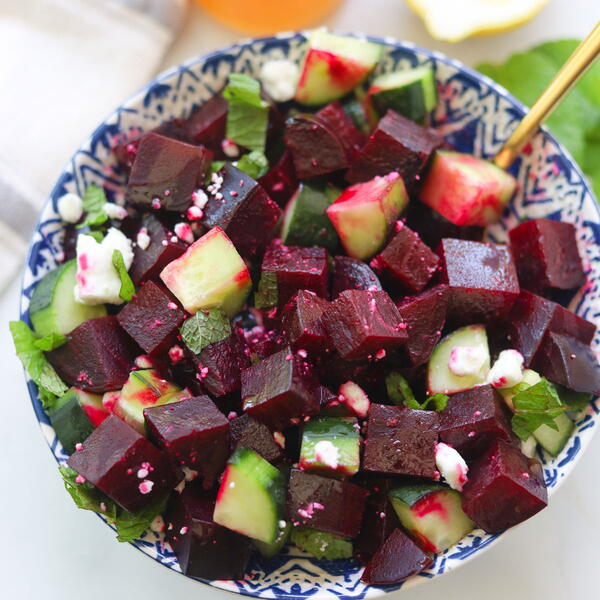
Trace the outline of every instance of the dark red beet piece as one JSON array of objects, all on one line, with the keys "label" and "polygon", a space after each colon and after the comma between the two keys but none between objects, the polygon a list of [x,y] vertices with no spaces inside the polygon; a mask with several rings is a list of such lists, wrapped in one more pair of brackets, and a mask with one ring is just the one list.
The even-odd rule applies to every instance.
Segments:
[{"label": "dark red beet piece", "polygon": [[186,139],[191,143],[204,146],[212,151],[216,154],[222,154],[221,143],[225,136],[226,124],[228,108],[228,103],[220,94],[216,94],[192,112],[186,121],[184,126]]},{"label": "dark red beet piece", "polygon": [[342,358],[346,360],[364,359],[382,350],[387,351],[398,347],[404,343],[407,338],[406,327],[396,307],[385,291],[346,290],[340,294],[336,300],[331,303],[323,313],[323,324],[335,348]]},{"label": "dark red beet piece", "polygon": [[241,170],[236,168],[230,163],[226,163],[218,174],[223,180],[218,190],[221,196],[211,195],[204,209],[204,214],[201,223],[210,229],[216,226],[220,226],[231,240],[240,254],[247,257],[252,257],[263,250],[271,240],[273,229],[279,220],[282,212],[278,205],[269,197],[261,185]]},{"label": "dark red beet piece", "polygon": [[408,337],[404,349],[412,365],[417,366],[423,364],[428,361],[433,349],[439,340],[446,320],[448,294],[447,285],[439,285],[416,296],[403,299],[398,306],[398,310],[403,320],[406,324]]},{"label": "dark red beet piece", "polygon": [[116,316],[108,316],[87,320],[72,331],[67,337],[67,343],[47,353],[47,357],[62,379],[68,384],[92,392],[102,392],[120,389],[127,379],[134,365],[134,360],[138,353],[135,345],[119,324]]},{"label": "dark red beet piece", "polygon": [[549,289],[561,289],[566,290],[578,288],[585,282],[585,276],[577,247],[575,229],[572,224],[548,219],[533,219],[523,223],[509,232],[511,245],[518,271],[519,281],[522,287],[534,291],[542,292]]},{"label": "dark red beet piece", "polygon": [[273,434],[265,425],[253,419],[247,413],[233,419],[230,423],[232,450],[238,446],[243,446],[251,449],[258,453],[266,460],[272,463],[279,462],[283,457],[283,450],[279,444],[275,441]]},{"label": "dark red beet piece", "polygon": [[321,320],[324,310],[328,307],[328,302],[318,296],[313,291],[301,290],[284,308],[281,319],[281,325],[282,333],[294,350],[305,350],[318,356],[328,349],[329,341]]},{"label": "dark red beet piece", "polygon": [[[135,512],[164,495],[176,484],[178,479],[167,457],[145,438],[132,428],[112,414],[101,423],[85,441],[81,449],[72,454],[67,464],[128,512]],[[148,473],[141,477],[144,472]]]},{"label": "dark red beet piece", "polygon": [[269,171],[258,180],[260,184],[274,201],[282,208],[286,205],[291,196],[298,186],[298,181],[295,171],[291,153],[286,149],[274,165],[270,167]]},{"label": "dark red beet piece", "polygon": [[349,290],[381,290],[383,289],[377,276],[367,264],[358,259],[345,256],[337,256],[334,260],[331,287],[331,298],[336,299],[342,291]]},{"label": "dark red beet piece", "polygon": [[435,460],[435,445],[438,439],[439,416],[437,412],[416,410],[400,406],[388,406],[372,403],[369,410],[367,426],[367,433],[364,450],[363,465],[364,471],[395,475],[405,475],[434,478],[436,469]]},{"label": "dark red beet piece", "polygon": [[279,306],[284,306],[299,290],[307,290],[312,291],[322,298],[326,298],[328,293],[328,272],[327,251],[322,248],[310,248],[286,246],[274,241],[266,250],[262,263],[262,271],[275,273],[277,277]]},{"label": "dark red beet piece", "polygon": [[291,349],[287,348],[268,357],[242,372],[242,398],[244,411],[273,430],[281,430],[290,424],[291,420],[318,413],[320,406],[315,392],[318,384],[309,364],[296,354],[291,354]]},{"label": "dark red beet piece", "polygon": [[136,156],[141,138],[143,134],[139,134],[116,144],[112,149],[114,155],[119,165],[125,173],[129,174]]},{"label": "dark red beet piece", "polygon": [[213,156],[212,152],[199,146],[194,146],[151,132],[142,137],[130,176],[126,192],[126,198],[130,203],[146,206],[153,206],[153,201],[157,200],[160,204],[155,204],[166,210],[180,212],[184,211],[191,205],[193,192],[203,183]]},{"label": "dark red beet piece", "polygon": [[297,469],[292,469],[290,476],[287,499],[288,514],[293,526],[303,525],[346,538],[355,538],[359,533],[366,500],[368,496],[368,491],[352,483],[333,479],[305,472]]},{"label": "dark red beet piece", "polygon": [[367,565],[361,577],[361,581],[370,585],[385,585],[401,582],[431,566],[433,558],[422,550],[417,544],[398,527],[392,532]]},{"label": "dark red beet piece", "polygon": [[198,485],[188,484],[181,494],[177,493],[172,494],[165,516],[166,526],[166,537],[177,556],[182,572],[188,576],[209,579],[238,580],[244,577],[252,547],[249,539],[215,523],[212,518],[215,504],[214,492],[205,491]]},{"label": "dark red beet piece", "polygon": [[193,355],[192,359],[196,365],[198,370],[197,378],[211,395],[219,397],[239,391],[241,387],[241,371],[251,365],[247,345],[234,333],[225,339],[208,345],[198,355]]},{"label": "dark red beet piece", "polygon": [[317,119],[327,127],[330,131],[334,132],[346,154],[348,160],[351,160],[364,144],[366,139],[363,133],[358,130],[351,118],[347,115],[339,101],[335,101],[327,105],[316,113]]},{"label": "dark red beet piece", "polygon": [[442,281],[448,284],[449,297],[448,302],[448,318],[457,323],[475,323],[479,320],[492,320],[502,317],[508,313],[520,291],[514,261],[509,248],[503,245],[452,239],[443,239],[438,250],[440,260]]},{"label": "dark red beet piece", "polygon": [[224,469],[229,453],[229,421],[208,396],[197,396],[169,404],[144,409],[144,416],[151,440],[170,455],[176,464],[187,466],[203,474],[211,487],[214,477]]},{"label": "dark red beet piece", "polygon": [[398,172],[409,186],[414,179],[424,168],[434,151],[443,144],[443,139],[431,130],[420,126],[392,110],[388,110],[385,116],[381,119],[372,135],[353,161],[346,175],[347,180],[352,183],[367,181],[378,175],[382,176],[394,171]]},{"label": "dark red beet piece", "polygon": [[320,120],[315,115],[301,114],[289,119],[286,123],[284,141],[292,155],[295,171],[299,179],[305,179],[334,172],[348,167],[349,163],[345,148],[337,137],[336,132],[331,130]]},{"label": "dark red beet piece", "polygon": [[451,395],[446,408],[439,413],[439,440],[452,446],[462,455],[470,459],[481,454],[497,439],[502,439],[509,442],[513,439],[507,408],[492,386],[485,385]]},{"label": "dark red beet piece", "polygon": [[145,214],[142,220],[141,227],[150,238],[150,242],[146,250],[136,245],[134,252],[134,259],[129,273],[135,285],[143,281],[153,279],[158,280],[160,273],[165,266],[180,256],[185,252],[188,245],[178,240],[172,241],[173,234],[169,232],[168,228],[152,214]]},{"label": "dark red beet piece", "polygon": [[518,524],[533,516],[547,506],[547,492],[542,469],[539,463],[524,456],[519,449],[500,440],[494,443],[470,468],[468,481],[465,485],[462,495],[463,510],[477,525],[489,533],[496,533]]},{"label": "dark red beet piece", "polygon": [[556,303],[541,297],[526,290],[522,290],[505,320],[505,322],[511,347],[517,349],[523,355],[526,367],[532,365],[544,338],[549,333],[553,333],[569,335],[578,339],[584,344],[589,345],[593,339],[596,329],[595,325]]},{"label": "dark red beet piece", "polygon": [[185,318],[186,313],[178,304],[164,287],[160,286],[152,281],[147,281],[137,292],[133,299],[124,306],[117,316],[118,322],[123,328],[138,344],[146,353],[164,354],[176,341],[179,329]]},{"label": "dark red beet piece", "polygon": [[596,356],[591,348],[574,337],[549,332],[545,337],[533,367],[542,375],[551,381],[557,383],[575,391],[595,394],[600,394],[600,368]]},{"label": "dark red beet piece", "polygon": [[418,235],[406,226],[402,226],[395,234],[385,248],[370,262],[373,269],[381,275],[383,279],[401,290],[416,293],[422,291],[435,273],[439,262],[438,256],[432,252],[426,244],[422,242]]}]

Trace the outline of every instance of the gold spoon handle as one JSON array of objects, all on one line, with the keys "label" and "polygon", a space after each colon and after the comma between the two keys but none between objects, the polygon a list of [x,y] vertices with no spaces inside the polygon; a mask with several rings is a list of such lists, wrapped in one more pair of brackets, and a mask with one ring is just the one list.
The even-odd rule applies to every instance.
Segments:
[{"label": "gold spoon handle", "polygon": [[585,72],[600,55],[600,22],[598,22],[592,31],[579,45],[534,104],[511,135],[493,161],[498,166],[503,169],[508,169],[523,148],[541,125]]}]

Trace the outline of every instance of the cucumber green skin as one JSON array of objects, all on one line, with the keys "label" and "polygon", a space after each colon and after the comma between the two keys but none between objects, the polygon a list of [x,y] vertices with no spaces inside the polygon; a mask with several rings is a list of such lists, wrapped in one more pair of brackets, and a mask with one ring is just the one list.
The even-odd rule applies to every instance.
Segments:
[{"label": "cucumber green skin", "polygon": [[29,308],[31,322],[36,333],[42,337],[53,333],[66,335],[79,325],[88,319],[105,316],[107,313],[104,305],[91,306],[76,302],[74,296],[74,290],[76,283],[76,261],[74,259],[67,262],[48,274],[38,283],[33,292]]},{"label": "cucumber green skin", "polygon": [[354,97],[343,102],[342,107],[344,111],[351,119],[356,127],[363,133],[367,135],[370,134],[371,130],[364,108],[361,102],[358,98]]},{"label": "cucumber green skin", "polygon": [[69,389],[60,399],[55,409],[50,415],[50,422],[65,451],[70,454],[74,452],[76,444],[82,442],[91,434],[94,429],[85,411],[80,404],[78,395],[75,390]]},{"label": "cucumber green skin", "polygon": [[334,252],[339,246],[339,238],[326,213],[327,208],[339,195],[340,191],[324,184],[310,183],[301,183],[286,207],[282,228],[282,243],[289,245],[307,247],[316,246],[323,247]]},{"label": "cucumber green skin", "polygon": [[424,482],[394,487],[389,493],[390,499],[394,498],[411,507],[424,497],[432,493],[440,491],[446,491],[450,488],[439,483],[431,482]]}]

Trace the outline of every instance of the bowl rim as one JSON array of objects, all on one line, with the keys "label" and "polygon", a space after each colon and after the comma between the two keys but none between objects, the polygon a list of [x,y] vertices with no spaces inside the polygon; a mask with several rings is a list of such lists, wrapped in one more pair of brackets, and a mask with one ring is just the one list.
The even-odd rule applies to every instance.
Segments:
[{"label": "bowl rim", "polygon": [[[259,37],[246,37],[235,43],[195,56],[163,70],[134,92],[107,114],[92,131],[78,146],[57,176],[56,182],[42,204],[34,229],[28,243],[27,255],[24,264],[28,266],[39,253],[35,248],[34,239],[40,228],[45,210],[60,187],[63,176],[68,170],[78,152],[92,140],[120,110],[135,102],[139,102],[153,86],[170,78],[184,68],[193,67],[232,51],[240,51],[256,44],[280,41],[306,40],[312,28],[295,31],[286,31]],[[500,84],[459,60],[451,57],[440,51],[427,49],[407,40],[399,40],[392,36],[377,36],[361,32],[332,29],[334,34],[361,39],[417,54],[452,67],[478,81],[482,81],[495,94],[507,100],[515,110],[519,119],[523,119],[529,108],[516,98]],[[569,168],[577,173],[585,191],[594,201],[594,207],[600,219],[600,207],[586,176],[566,148],[543,124],[539,129],[545,138],[554,144],[558,153],[567,161]],[[219,580],[208,580],[188,576],[144,552],[143,548],[133,541],[128,543],[152,560],[184,577],[231,594],[261,598],[262,596],[245,587],[238,586],[235,590],[217,585]],[[429,577],[410,577],[411,587],[454,570],[469,561],[472,557],[488,550],[516,527],[494,535],[487,544],[481,546],[470,556],[456,565],[449,563],[442,572]],[[48,419],[41,405],[36,387],[23,369],[30,399],[40,430]],[[24,285],[26,268],[24,268],[20,279],[19,318],[30,324],[29,307],[24,308],[26,297]],[[370,599],[400,590],[395,586],[368,586]],[[585,437],[578,452],[570,462],[573,468],[586,450],[597,430],[593,427],[593,433]],[[567,477],[560,477],[549,491],[549,496],[553,495]],[[284,598],[303,600],[307,596],[291,593]],[[56,462],[61,464],[47,438],[46,443]],[[600,412],[595,409],[593,419],[600,422]],[[105,524],[114,529],[101,515],[96,514]]]}]

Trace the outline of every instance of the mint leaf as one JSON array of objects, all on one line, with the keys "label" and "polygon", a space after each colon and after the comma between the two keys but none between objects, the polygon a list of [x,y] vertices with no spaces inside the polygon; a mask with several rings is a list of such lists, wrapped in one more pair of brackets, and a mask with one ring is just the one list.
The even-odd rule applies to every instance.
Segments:
[{"label": "mint leaf", "polygon": [[148,506],[141,510],[135,513],[130,513],[126,511],[122,511],[117,518],[115,524],[117,531],[117,540],[120,542],[130,542],[138,538],[149,528],[151,523],[156,517],[164,512],[167,502],[167,496],[158,499]]},{"label": "mint leaf", "polygon": [[245,74],[234,73],[229,76],[229,82],[223,92],[223,97],[227,99],[229,104],[227,116],[226,137],[243,147],[251,150],[264,151],[267,130],[269,106],[267,102],[263,101],[260,96],[260,85],[258,81]]},{"label": "mint leaf", "polygon": [[252,178],[256,180],[263,176],[269,170],[269,164],[267,158],[262,152],[254,151],[244,155],[234,164],[237,168],[247,173]]},{"label": "mint leaf", "polygon": [[433,406],[433,410],[438,411],[443,411],[446,407],[449,399],[448,395],[442,393],[438,393],[428,397],[420,406],[420,409],[425,410],[431,409],[428,407],[431,405]]},{"label": "mint leaf", "polygon": [[334,560],[338,559],[351,558],[353,551],[353,546],[351,541],[333,534],[301,526],[292,527],[291,536],[291,541],[299,548],[309,553],[318,559]]},{"label": "mint leaf", "polygon": [[58,375],[52,366],[47,360],[42,350],[36,346],[37,337],[23,321],[11,321],[9,326],[17,354],[29,376],[37,385],[44,410],[50,410],[57,397],[65,393],[68,388]]},{"label": "mint leaf", "polygon": [[120,298],[127,302],[131,300],[135,293],[135,287],[125,265],[123,255],[120,250],[114,249],[112,257],[112,261],[113,265],[117,271],[121,280],[121,285],[119,293]]},{"label": "mint leaf", "polygon": [[418,408],[420,407],[408,382],[399,372],[391,372],[386,377],[385,382],[389,400],[395,404],[400,406],[404,405],[410,408]]},{"label": "mint leaf", "polygon": [[254,302],[255,308],[262,309],[275,307],[278,303],[278,287],[277,274],[272,272],[263,271],[258,284],[258,288],[254,296]]},{"label": "mint leaf", "polygon": [[80,483],[76,483],[77,472],[66,466],[60,466],[59,471],[63,478],[65,487],[78,508],[104,514],[113,525],[116,520],[118,510],[116,504],[102,493],[94,486],[88,482]]},{"label": "mint leaf", "polygon": [[180,330],[183,341],[186,345],[193,353],[198,354],[208,345],[222,340],[231,335],[231,324],[223,312],[218,308],[200,310],[194,315],[186,320],[183,324]]},{"label": "mint leaf", "polygon": [[104,206],[107,201],[104,189],[94,184],[92,184],[86,187],[83,197],[82,196],[83,209],[86,214],[84,221],[76,227],[79,228],[100,226],[108,221],[108,216],[104,210]]},{"label": "mint leaf", "polygon": [[566,409],[562,404],[555,387],[544,378],[540,382],[516,394],[512,400],[515,413],[512,418],[511,424],[514,432],[519,438],[525,440],[543,424],[555,430],[559,430],[554,420]]},{"label": "mint leaf", "polygon": [[555,385],[560,399],[566,410],[575,411],[579,411],[587,407],[592,399],[593,395],[588,393],[574,391],[559,385]]},{"label": "mint leaf", "polygon": [[66,336],[54,333],[48,335],[41,338],[35,340],[34,345],[43,351],[50,351],[63,345],[67,342],[68,338]]}]

